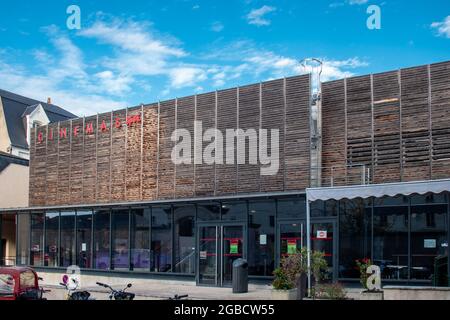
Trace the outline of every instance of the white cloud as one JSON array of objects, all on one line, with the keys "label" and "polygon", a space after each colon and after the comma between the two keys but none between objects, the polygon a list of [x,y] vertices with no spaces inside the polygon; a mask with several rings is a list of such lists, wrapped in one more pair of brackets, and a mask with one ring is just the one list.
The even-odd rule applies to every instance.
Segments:
[{"label": "white cloud", "polygon": [[90,27],[80,31],[79,34],[83,36],[97,39],[102,42],[113,45],[126,51],[152,54],[156,54],[174,56],[181,56],[185,55],[184,51],[180,49],[172,47],[155,38],[154,36],[144,29],[145,24],[134,22],[127,22],[116,19],[113,22],[108,24],[103,21],[98,21]]},{"label": "white cloud", "polygon": [[[29,52],[33,62],[25,66],[14,62],[14,54],[0,48],[0,81],[2,88],[45,101],[50,95],[55,103],[79,115],[87,115],[125,107],[136,102],[130,101],[135,94],[140,99],[153,89],[152,83],[161,83],[157,87],[161,92],[153,92],[153,96],[166,97],[175,93],[179,89],[189,88],[195,92],[202,92],[209,87],[217,88],[306,73],[300,65],[298,57],[283,54],[263,48],[250,41],[236,41],[226,45],[217,45],[207,54],[198,53],[194,56],[185,51],[176,39],[158,34],[149,23],[140,23],[114,19],[109,22],[98,20],[89,27],[80,31],[78,35],[85,41],[97,42],[105,45],[106,52],[94,59],[85,55],[76,45],[77,37],[71,38],[64,32],[55,27],[48,27],[43,29],[54,49],[36,49]],[[352,76],[357,68],[367,65],[356,57],[345,60],[324,59],[322,81]],[[264,13],[258,17],[263,20]]]},{"label": "white cloud", "polygon": [[[214,87],[222,87],[228,83],[237,84],[231,80],[243,78],[250,78],[256,81],[281,78],[289,76],[307,73],[311,71],[304,68],[297,57],[279,54],[273,51],[262,48],[250,41],[244,41],[236,41],[225,46],[211,48],[211,52],[202,56],[206,60],[213,60],[217,62],[221,62],[221,65],[209,69],[211,73]],[[357,57],[352,58],[339,60],[326,58],[320,58],[323,62],[323,67],[321,81],[327,81],[356,75],[358,68],[368,67],[368,63]]]},{"label": "white cloud", "polygon": [[449,15],[441,22],[433,22],[431,25],[432,28],[437,30],[438,35],[448,37],[446,38],[450,38],[450,15]]},{"label": "white cloud", "polygon": [[248,23],[252,25],[261,26],[266,26],[271,24],[271,21],[268,19],[264,17],[269,13],[276,11],[276,7],[269,6],[265,5],[260,8],[251,10],[250,12],[247,16]]},{"label": "white cloud", "polygon": [[122,74],[141,75],[159,75],[165,73],[168,60],[175,58],[180,58],[187,55],[185,51],[177,47],[175,39],[160,39],[150,32],[148,23],[139,23],[131,21],[126,21],[115,19],[109,23],[102,21],[98,21],[88,28],[82,29],[79,33],[80,36],[96,39],[100,43],[112,46],[116,52],[116,56],[104,58],[102,64],[107,68],[113,69]]},{"label": "white cloud", "polygon": [[217,22],[212,23],[211,28],[212,31],[216,32],[220,32],[224,29],[224,25],[219,21],[215,21]]},{"label": "white cloud", "polygon": [[107,71],[103,71],[95,74],[94,77],[97,78],[101,86],[101,87],[105,88],[106,92],[110,94],[119,96],[131,91],[132,90],[131,85],[133,84],[134,80],[131,76],[121,75],[116,76],[112,71],[108,70]]},{"label": "white cloud", "polygon": [[176,67],[171,70],[169,75],[171,80],[171,85],[176,88],[180,88],[190,86],[195,86],[199,82],[206,80],[207,78],[206,72],[202,69],[197,67]]},{"label": "white cloud", "polygon": [[323,63],[322,75],[321,76],[321,81],[327,81],[349,77],[356,75],[352,70],[357,68],[364,67],[368,66],[368,63],[360,60],[358,57],[342,60],[322,59]]},{"label": "white cloud", "polygon": [[51,97],[54,103],[80,116],[94,114],[98,112],[104,112],[123,107],[127,105],[126,101],[116,100],[97,94],[90,94],[81,90],[79,91],[74,88],[69,88],[65,89],[60,87],[60,79],[53,78],[46,75],[34,75],[26,69],[17,65],[13,65],[0,61],[0,67],[2,71],[0,74],[0,83],[2,83],[2,88],[29,97],[42,101],[46,101],[47,97]]}]

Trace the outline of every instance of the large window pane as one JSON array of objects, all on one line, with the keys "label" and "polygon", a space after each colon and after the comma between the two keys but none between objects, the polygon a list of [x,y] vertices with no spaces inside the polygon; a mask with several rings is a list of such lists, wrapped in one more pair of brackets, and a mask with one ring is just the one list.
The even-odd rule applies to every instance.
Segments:
[{"label": "large window pane", "polygon": [[371,258],[371,205],[369,200],[357,199],[340,201],[339,244],[339,277],[346,278],[359,278],[360,274],[356,264],[356,260],[366,258]]},{"label": "large window pane", "polygon": [[174,248],[175,252],[174,257],[174,272],[181,273],[188,273],[193,274],[195,271],[195,205],[186,205],[184,206],[178,206],[174,207]]},{"label": "large window pane", "polygon": [[275,200],[270,201],[253,201],[249,202],[249,211],[248,238],[249,240],[248,245],[249,275],[269,276],[273,276],[274,264],[274,257],[275,253],[274,249],[275,231],[275,217],[276,209]]},{"label": "large window pane", "polygon": [[30,242],[30,213],[24,214],[18,214],[18,233],[17,237],[18,241],[17,246],[17,255],[18,253],[17,261],[18,265],[29,265]]},{"label": "large window pane", "polygon": [[58,267],[58,252],[59,230],[59,212],[46,212],[45,233],[45,265],[51,267]]},{"label": "large window pane", "polygon": [[311,217],[322,217],[337,216],[338,210],[338,201],[334,200],[328,200],[326,201],[318,200],[311,203],[310,208]]},{"label": "large window pane", "polygon": [[124,210],[112,210],[112,246],[113,252],[112,269],[121,270],[129,270],[129,210],[128,209]]},{"label": "large window pane", "polygon": [[170,272],[172,268],[172,225],[171,218],[172,220],[171,207],[169,206],[162,207],[152,207],[152,239],[151,248],[152,252],[151,261],[151,271],[156,272]]},{"label": "large window pane", "polygon": [[222,220],[229,221],[246,221],[247,219],[247,203],[244,201],[241,201],[237,202],[222,202],[221,209],[222,207]]},{"label": "large window pane", "polygon": [[92,210],[87,210],[85,211],[77,211],[77,249],[78,255],[77,262],[80,268],[92,268],[92,239],[91,241],[92,233]]},{"label": "large window pane", "polygon": [[45,217],[44,213],[31,213],[31,250],[30,254],[31,258],[29,263],[34,266],[44,266],[43,260],[44,232],[44,221]]},{"label": "large window pane", "polygon": [[287,199],[279,199],[277,202],[278,209],[277,207],[278,213],[277,218],[280,219],[292,219],[290,220],[305,219],[306,217],[306,201],[304,197],[299,198]]},{"label": "large window pane", "polygon": [[398,206],[390,207],[378,207],[374,208],[373,225],[373,254],[374,264],[379,265],[381,270],[382,278],[387,279],[395,279],[399,280],[408,278],[408,207]]},{"label": "large window pane", "polygon": [[105,270],[110,268],[110,210],[94,210],[94,246],[93,251],[94,257],[94,268],[99,269]]},{"label": "large window pane", "polygon": [[197,209],[197,217],[198,221],[206,221],[219,220],[221,219],[220,214],[221,210],[220,203],[218,202],[212,202],[210,203],[204,203],[198,204]]},{"label": "large window pane", "polygon": [[131,210],[131,270],[142,271],[149,271],[150,265],[150,231],[151,211],[148,207],[148,209],[135,209]]},{"label": "large window pane", "polygon": [[420,206],[411,206],[411,267],[410,274],[412,279],[427,280],[432,281],[434,275],[440,276],[435,269],[435,261],[436,257],[446,255],[446,251],[448,247],[447,230],[447,205],[424,205]]},{"label": "large window pane", "polygon": [[61,220],[60,224],[61,228],[60,261],[60,267],[66,267],[77,264],[76,263],[75,230],[75,220],[76,216],[74,211],[69,211],[65,212],[61,212]]},{"label": "large window pane", "polygon": [[16,214],[9,213],[7,214],[0,214],[0,265],[13,266],[16,262]]}]

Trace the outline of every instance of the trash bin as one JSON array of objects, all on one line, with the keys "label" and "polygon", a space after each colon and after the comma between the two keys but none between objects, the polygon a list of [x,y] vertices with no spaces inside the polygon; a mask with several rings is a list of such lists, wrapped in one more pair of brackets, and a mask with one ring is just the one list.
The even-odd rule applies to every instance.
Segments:
[{"label": "trash bin", "polygon": [[244,259],[238,258],[240,259],[236,259],[233,263],[232,278],[233,293],[247,293],[248,291],[248,262]]}]

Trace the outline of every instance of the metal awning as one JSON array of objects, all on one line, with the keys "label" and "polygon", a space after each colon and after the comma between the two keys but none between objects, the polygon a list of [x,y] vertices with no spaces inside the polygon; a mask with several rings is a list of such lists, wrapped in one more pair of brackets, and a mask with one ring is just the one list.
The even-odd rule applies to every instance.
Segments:
[{"label": "metal awning", "polygon": [[318,200],[335,200],[361,198],[377,197],[390,196],[418,194],[435,193],[437,194],[446,191],[450,191],[450,179],[442,179],[440,180],[419,181],[413,182],[390,183],[380,184],[334,187],[312,188],[306,189],[307,199],[311,202]]},{"label": "metal awning", "polygon": [[[450,191],[450,179],[443,179],[441,180],[435,180],[411,182],[392,183],[368,185],[347,186],[339,187],[332,187],[310,188],[306,189],[306,206],[307,234],[311,235],[311,221],[310,208],[311,202],[318,200],[335,200],[390,196],[418,194],[434,193],[438,194],[446,191]],[[307,254],[308,276],[308,290],[311,291],[311,237],[307,236]]]}]

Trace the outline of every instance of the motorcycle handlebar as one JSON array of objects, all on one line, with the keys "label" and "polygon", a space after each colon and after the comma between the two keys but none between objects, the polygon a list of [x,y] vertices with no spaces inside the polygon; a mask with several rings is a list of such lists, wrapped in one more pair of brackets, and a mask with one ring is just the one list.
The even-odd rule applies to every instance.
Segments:
[{"label": "motorcycle handlebar", "polygon": [[108,285],[98,282],[95,283],[98,285],[104,287],[110,287]]}]

